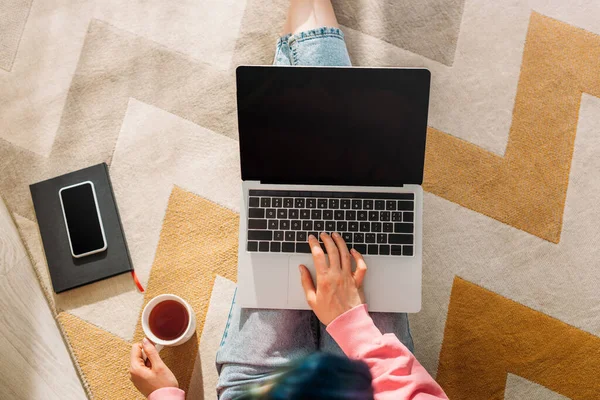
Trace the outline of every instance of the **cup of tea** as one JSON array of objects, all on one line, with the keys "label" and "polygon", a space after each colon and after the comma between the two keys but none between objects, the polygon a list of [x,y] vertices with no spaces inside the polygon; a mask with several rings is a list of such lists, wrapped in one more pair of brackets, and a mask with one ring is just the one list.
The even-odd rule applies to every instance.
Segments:
[{"label": "cup of tea", "polygon": [[155,346],[158,352],[165,346],[177,346],[186,342],[194,335],[196,328],[196,321],[195,314],[192,308],[185,300],[178,296],[171,294],[162,294],[151,299],[143,310],[141,319],[143,330],[147,338],[156,345]]}]

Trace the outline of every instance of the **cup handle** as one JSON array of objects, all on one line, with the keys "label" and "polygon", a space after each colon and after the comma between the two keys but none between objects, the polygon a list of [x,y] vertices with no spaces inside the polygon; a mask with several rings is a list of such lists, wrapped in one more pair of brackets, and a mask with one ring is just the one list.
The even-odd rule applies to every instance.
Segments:
[{"label": "cup handle", "polygon": [[[157,350],[157,352],[159,352],[165,347],[162,345],[158,344],[154,344],[154,345]],[[144,361],[145,363],[147,359],[147,354],[146,356],[144,349],[142,347],[142,357]]]}]

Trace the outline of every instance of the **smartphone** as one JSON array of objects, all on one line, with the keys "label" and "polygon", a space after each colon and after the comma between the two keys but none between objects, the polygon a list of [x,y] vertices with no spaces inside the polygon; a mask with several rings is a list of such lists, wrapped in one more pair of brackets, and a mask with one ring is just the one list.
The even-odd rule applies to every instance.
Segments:
[{"label": "smartphone", "polygon": [[94,184],[90,181],[86,181],[77,184],[61,188],[59,194],[72,256],[78,258],[101,252],[107,249],[105,234],[100,211],[98,205]]}]

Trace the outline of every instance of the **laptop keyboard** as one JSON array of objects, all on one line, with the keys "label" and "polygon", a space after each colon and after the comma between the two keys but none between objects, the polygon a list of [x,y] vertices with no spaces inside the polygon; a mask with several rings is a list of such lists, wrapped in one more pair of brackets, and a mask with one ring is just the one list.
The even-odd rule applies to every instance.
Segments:
[{"label": "laptop keyboard", "polygon": [[348,248],[354,248],[362,254],[400,256],[414,256],[414,193],[376,193],[258,190],[249,190],[249,196],[247,252],[291,253],[311,253],[307,235],[313,234],[322,243],[319,232],[338,232],[346,241]]}]

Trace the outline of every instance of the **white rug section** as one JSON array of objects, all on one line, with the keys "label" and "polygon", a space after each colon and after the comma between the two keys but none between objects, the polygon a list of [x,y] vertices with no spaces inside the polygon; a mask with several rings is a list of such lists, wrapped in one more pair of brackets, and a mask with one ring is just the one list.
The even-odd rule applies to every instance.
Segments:
[{"label": "white rug section", "polygon": [[199,358],[196,362],[187,395],[187,398],[194,399],[214,399],[216,395],[215,387],[217,386],[218,376],[215,365],[216,354],[220,345],[231,307],[236,287],[235,283],[221,276],[217,276],[214,284],[202,334],[200,341]]},{"label": "white rug section", "polygon": [[600,211],[596,203],[600,197],[600,157],[600,142],[597,134],[600,123],[600,99],[583,94],[569,186],[567,195],[562,236],[559,244],[551,243],[429,193],[424,196],[423,307],[421,312],[410,316],[417,358],[432,374],[436,373],[452,283],[456,275],[543,313],[600,337],[600,299],[597,294],[600,283],[600,271],[597,266],[600,256]]},{"label": "white rug section", "polygon": [[33,1],[11,72],[0,70],[0,138],[43,156],[50,154],[71,82],[87,32],[90,21],[95,18],[132,33],[152,40],[170,49],[184,54],[222,70],[227,70],[230,66],[246,3],[244,0],[188,0],[173,2],[157,0],[117,0],[95,1],[67,0]]},{"label": "white rug section", "polygon": [[521,400],[525,399],[530,400],[568,400],[570,399],[553,391],[545,387],[514,374],[508,373],[507,376],[507,383],[506,383],[504,400]]}]

